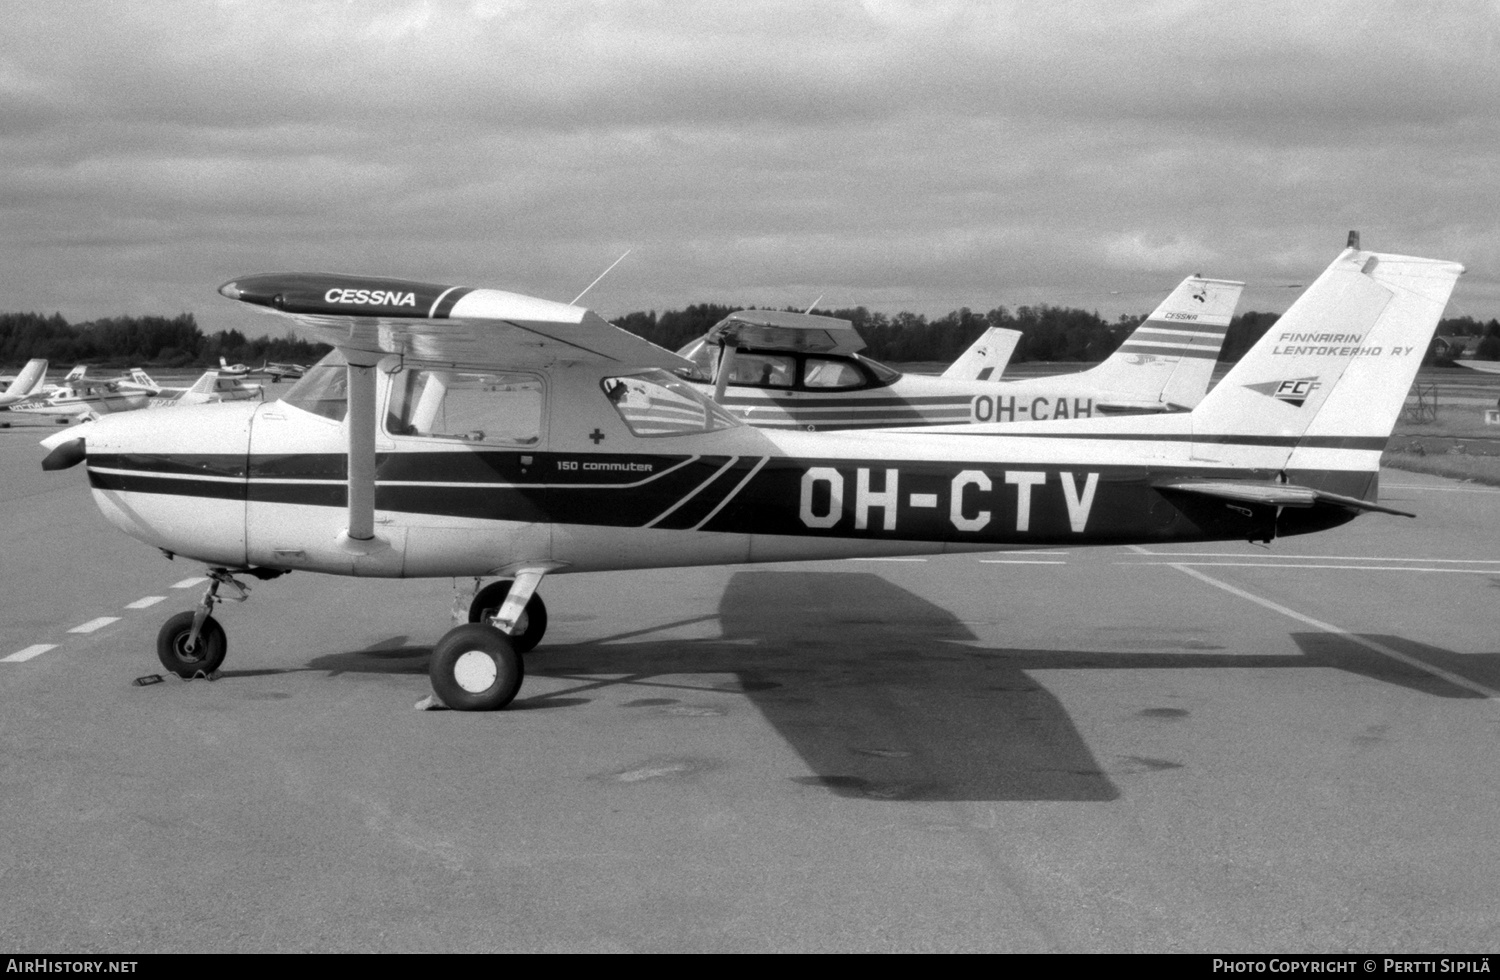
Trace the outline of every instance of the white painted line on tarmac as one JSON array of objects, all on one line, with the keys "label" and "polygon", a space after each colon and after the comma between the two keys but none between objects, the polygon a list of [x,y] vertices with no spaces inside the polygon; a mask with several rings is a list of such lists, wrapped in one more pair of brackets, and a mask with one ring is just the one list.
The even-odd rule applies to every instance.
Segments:
[{"label": "white painted line on tarmac", "polygon": [[[1301,561],[1315,560],[1332,561],[1362,561],[1403,562],[1427,564],[1461,564],[1470,565],[1479,564],[1500,565],[1500,560],[1492,559],[1405,558],[1388,556],[1303,555],[1266,554],[1264,560]],[[1163,558],[1200,557],[1257,559],[1262,556],[1237,552],[1197,552],[1151,551],[1140,546],[1126,546],[1140,554]]]},{"label": "white painted line on tarmac", "polygon": [[103,616],[87,622],[71,629],[67,632],[73,633],[88,634],[96,631],[115,622],[119,621],[120,617],[107,616]]},{"label": "white painted line on tarmac", "polygon": [[1323,622],[1219,580],[1184,564],[1173,564],[1175,568],[1199,580],[1321,631],[1340,636],[1372,651],[1440,678],[1450,683],[1479,694],[1487,699],[1500,699],[1500,692],[1451,672],[1416,659],[1384,645],[1357,635],[1336,626]]},{"label": "white painted line on tarmac", "polygon": [[178,582],[170,587],[174,589],[184,589],[193,587],[204,583],[209,580],[205,575],[199,577],[189,578]]},{"label": "white painted line on tarmac", "polygon": [[1201,562],[1141,561],[1137,562],[1117,562],[1116,565],[1164,565],[1172,567],[1241,567],[1379,571],[1392,571],[1414,573],[1438,573],[1495,575],[1500,573],[1498,569],[1456,568],[1437,568],[1406,565],[1401,566],[1353,565],[1291,563],[1276,563],[1259,561],[1241,562]]},{"label": "white painted line on tarmac", "polygon": [[927,562],[928,558],[912,557],[855,557],[847,560],[853,561],[870,562]]},{"label": "white painted line on tarmac", "polygon": [[165,600],[167,596],[148,596],[126,605],[125,608],[134,610],[147,608]]},{"label": "white painted line on tarmac", "polygon": [[0,662],[15,663],[24,662],[55,648],[56,644],[35,644],[0,659]]},{"label": "white painted line on tarmac", "polygon": [[[978,563],[989,564],[1020,564],[1043,565],[1063,565],[1068,563],[1064,561],[1050,560],[994,559],[981,559]],[[1164,563],[1143,563],[1137,564],[1166,564]]]}]

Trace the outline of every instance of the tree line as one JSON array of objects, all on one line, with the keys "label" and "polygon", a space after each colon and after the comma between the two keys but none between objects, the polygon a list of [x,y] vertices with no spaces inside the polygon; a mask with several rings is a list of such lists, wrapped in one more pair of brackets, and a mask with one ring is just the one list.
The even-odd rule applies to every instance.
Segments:
[{"label": "tree line", "polygon": [[112,368],[139,366],[183,368],[217,365],[221,356],[230,362],[254,365],[270,361],[310,364],[332,349],[328,345],[303,341],[292,336],[247,338],[237,329],[204,335],[190,312],[171,317],[155,316],[120,316],[71,325],[60,314],[0,313],[0,364],[14,364],[40,357],[60,366],[86,364]]},{"label": "tree line", "polygon": [[[205,335],[190,312],[174,316],[114,317],[73,325],[58,314],[0,313],[0,364],[14,365],[41,356],[58,365],[88,364],[106,367],[151,366],[181,368],[216,365],[219,358],[253,365],[267,361],[311,363],[331,349],[328,345],[301,340],[291,336],[246,338],[238,329]],[[1147,315],[1125,315],[1112,322],[1081,309],[1043,305],[993,309],[983,314],[964,308],[932,319],[908,311],[891,315],[861,307],[813,311],[851,322],[867,343],[866,353],[879,360],[900,363],[954,361],[990,326],[1018,330],[1023,334],[1012,357],[1013,364],[1035,361],[1099,362],[1116,349]],[[614,324],[670,350],[679,349],[740,307],[706,303],[679,310],[636,312],[614,319]],[[1454,357],[1460,340],[1481,359],[1500,360],[1500,321],[1482,322],[1466,316],[1441,321],[1428,361]],[[1279,314],[1250,311],[1232,318],[1220,359],[1235,362],[1277,321]]]}]

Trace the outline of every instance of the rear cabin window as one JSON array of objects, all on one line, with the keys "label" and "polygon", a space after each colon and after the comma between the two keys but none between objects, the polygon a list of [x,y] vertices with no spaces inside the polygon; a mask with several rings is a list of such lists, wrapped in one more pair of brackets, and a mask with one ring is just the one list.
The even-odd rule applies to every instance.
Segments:
[{"label": "rear cabin window", "polygon": [[643,374],[602,378],[601,385],[604,394],[633,434],[643,437],[664,437],[706,432],[739,425],[738,421],[696,390],[664,371],[652,371]]},{"label": "rear cabin window", "polygon": [[521,373],[414,369],[408,368],[392,376],[386,415],[386,430],[390,435],[530,446],[539,442],[542,430],[543,398],[541,378]]}]

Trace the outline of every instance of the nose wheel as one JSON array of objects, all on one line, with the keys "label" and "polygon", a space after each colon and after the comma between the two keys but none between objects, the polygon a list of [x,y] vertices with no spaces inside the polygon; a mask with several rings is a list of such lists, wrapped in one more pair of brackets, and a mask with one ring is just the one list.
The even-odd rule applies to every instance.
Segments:
[{"label": "nose wheel", "polygon": [[192,678],[199,675],[210,676],[223,663],[227,650],[227,638],[224,630],[214,618],[207,616],[195,626],[196,612],[190,611],[175,615],[166,621],[158,634],[157,653],[160,661],[167,670],[184,678]]},{"label": "nose wheel", "polygon": [[[165,622],[158,635],[157,644],[158,659],[167,670],[185,679],[201,676],[210,677],[221,665],[227,652],[227,637],[221,625],[210,615],[216,603],[227,600],[242,602],[248,598],[250,587],[233,578],[227,569],[213,568],[208,571],[210,582],[195,610],[177,614]],[[223,596],[219,595],[220,586],[227,586],[232,592]]]}]

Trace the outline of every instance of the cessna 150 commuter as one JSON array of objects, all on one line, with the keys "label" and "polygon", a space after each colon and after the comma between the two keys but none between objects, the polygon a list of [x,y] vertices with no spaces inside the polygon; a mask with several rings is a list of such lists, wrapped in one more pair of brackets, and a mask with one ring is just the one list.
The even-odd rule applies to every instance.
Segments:
[{"label": "cessna 150 commuter", "polygon": [[456,710],[503,708],[521,688],[523,659],[546,629],[546,610],[535,590],[545,576],[576,571],[976,551],[1035,544],[1101,545],[1272,538],[1333,528],[1368,510],[1402,513],[1376,503],[1379,457],[1462,266],[1348,247],[1192,412],[867,432],[781,431],[748,427],[670,372],[685,362],[581,308],[504,292],[325,274],[275,274],[239,278],[220,288],[225,296],[291,317],[337,349],[276,402],[222,404],[108,417],[52,436],[46,469],[85,462],[96,505],[120,529],[163,552],[206,563],[212,580],[197,608],[168,619],[157,640],[161,662],[182,676],[214,671],[225,657],[226,633],[211,614],[223,588],[246,594],[236,575],[269,579],[291,570],[375,576],[498,579],[473,596],[468,619],[437,641],[428,668],[437,698]]},{"label": "cessna 150 commuter", "polygon": [[678,352],[695,364],[685,376],[732,414],[758,427],[821,430],[1063,419],[1112,414],[1182,411],[1196,405],[1206,392],[1244,283],[1189,276],[1103,363],[1079,373],[1014,381],[999,381],[993,368],[1004,366],[1018,333],[989,331],[941,377],[905,374],[856,353],[866,345],[849,321],[824,316],[765,310],[744,310],[732,314]]}]

